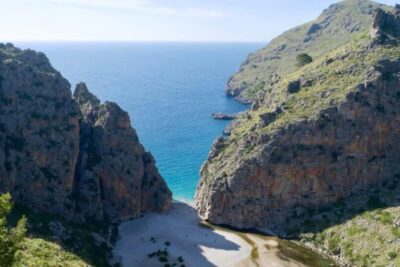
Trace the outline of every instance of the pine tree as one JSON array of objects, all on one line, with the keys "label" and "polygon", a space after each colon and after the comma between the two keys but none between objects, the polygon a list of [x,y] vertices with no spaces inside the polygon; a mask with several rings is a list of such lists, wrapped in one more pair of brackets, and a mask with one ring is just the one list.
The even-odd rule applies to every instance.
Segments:
[{"label": "pine tree", "polygon": [[7,217],[11,211],[13,205],[11,201],[11,194],[4,194],[0,196],[0,266],[12,266],[16,252],[21,248],[26,232],[26,218],[24,217],[20,219],[15,227],[11,228],[8,226]]}]

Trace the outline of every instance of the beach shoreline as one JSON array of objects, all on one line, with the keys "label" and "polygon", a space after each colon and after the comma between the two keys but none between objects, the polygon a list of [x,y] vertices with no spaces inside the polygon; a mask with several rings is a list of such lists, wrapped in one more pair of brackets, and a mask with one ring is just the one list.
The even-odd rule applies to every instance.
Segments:
[{"label": "beach shoreline", "polygon": [[121,262],[122,266],[129,267],[181,266],[188,267],[245,267],[260,266],[283,267],[299,267],[308,266],[293,259],[285,257],[279,250],[279,243],[275,237],[266,237],[254,234],[236,232],[232,230],[207,225],[202,223],[195,210],[189,203],[174,200],[172,209],[164,214],[149,213],[138,219],[125,222],[119,226],[119,233],[120,237],[114,249],[114,256]]}]

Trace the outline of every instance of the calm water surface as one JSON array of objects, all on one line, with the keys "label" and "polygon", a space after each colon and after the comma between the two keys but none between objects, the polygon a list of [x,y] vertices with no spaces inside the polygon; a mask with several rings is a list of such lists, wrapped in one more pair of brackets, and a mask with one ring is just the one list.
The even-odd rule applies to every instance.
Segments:
[{"label": "calm water surface", "polygon": [[173,192],[176,199],[192,200],[199,177],[199,169],[206,158],[213,140],[220,136],[227,122],[212,120],[209,115],[213,112],[226,112],[231,113],[244,110],[246,107],[226,97],[224,93],[225,84],[231,74],[236,71],[249,53],[264,45],[256,43],[124,43],[69,43],[17,43],[18,47],[35,49],[46,53],[54,67],[60,71],[71,83],[73,88],[78,81],[85,81],[90,90],[103,101],[107,100],[116,102],[130,114],[132,124],[136,129],[142,142],[147,150],[150,150],[156,159],[158,168]]}]

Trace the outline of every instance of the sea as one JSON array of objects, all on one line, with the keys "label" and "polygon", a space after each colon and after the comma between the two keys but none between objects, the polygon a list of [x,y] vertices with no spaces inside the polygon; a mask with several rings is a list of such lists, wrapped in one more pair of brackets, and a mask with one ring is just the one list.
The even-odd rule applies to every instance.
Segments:
[{"label": "sea", "polygon": [[114,101],[129,113],[132,125],[136,130],[145,149],[151,151],[156,160],[158,169],[172,191],[175,200],[192,201],[199,178],[200,168],[206,159],[213,141],[221,135],[228,121],[218,121],[211,118],[211,112],[235,113],[245,110],[249,107],[240,104],[225,95],[224,88],[229,77],[238,70],[248,54],[262,47],[262,43],[158,43],[136,42],[49,42],[20,43],[16,42],[16,46],[37,50],[45,53],[54,67],[61,72],[63,76],[69,80],[73,89],[78,82],[82,81],[86,83],[90,91],[96,95],[103,101]]}]

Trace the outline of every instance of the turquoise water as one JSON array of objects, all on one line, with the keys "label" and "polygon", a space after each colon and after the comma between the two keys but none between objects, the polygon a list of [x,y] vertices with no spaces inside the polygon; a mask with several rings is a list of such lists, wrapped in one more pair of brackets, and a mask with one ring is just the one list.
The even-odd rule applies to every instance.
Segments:
[{"label": "turquoise water", "polygon": [[155,158],[159,169],[177,199],[192,200],[198,180],[200,167],[207,157],[212,141],[220,135],[227,122],[214,120],[209,116],[213,112],[238,112],[247,108],[224,95],[225,84],[231,74],[236,71],[249,53],[261,47],[263,44],[247,43],[240,44],[224,43],[17,43],[18,47],[35,49],[46,53],[54,67],[60,71],[73,85],[80,81],[86,82],[90,90],[102,100],[108,100],[116,102],[130,114],[132,123],[146,149],[151,151]]}]

